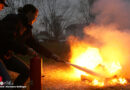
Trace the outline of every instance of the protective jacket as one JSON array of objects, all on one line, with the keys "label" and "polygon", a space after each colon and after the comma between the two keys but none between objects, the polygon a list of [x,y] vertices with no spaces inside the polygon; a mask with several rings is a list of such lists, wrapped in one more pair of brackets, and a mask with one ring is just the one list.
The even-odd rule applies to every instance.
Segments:
[{"label": "protective jacket", "polygon": [[[19,53],[24,55],[27,54],[28,48],[29,47],[33,48],[35,50],[42,55],[43,55],[49,58],[50,57],[52,56],[52,52],[45,48],[44,46],[40,45],[40,43],[33,37],[32,32],[32,24],[31,26],[28,22],[28,18],[25,15],[21,14],[10,14],[6,16],[0,23],[0,43],[1,41],[0,46],[0,56],[2,56],[8,53],[8,51],[14,51],[15,53]],[[20,32],[23,28],[25,31],[21,36]]]}]

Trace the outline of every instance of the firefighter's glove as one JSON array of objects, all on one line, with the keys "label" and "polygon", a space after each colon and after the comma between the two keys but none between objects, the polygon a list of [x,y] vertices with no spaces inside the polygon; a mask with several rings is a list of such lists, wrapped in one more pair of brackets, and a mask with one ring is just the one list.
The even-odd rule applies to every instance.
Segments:
[{"label": "firefighter's glove", "polygon": [[58,62],[63,62],[65,61],[61,60],[61,58],[55,54],[53,54],[52,56],[52,60],[53,59]]}]

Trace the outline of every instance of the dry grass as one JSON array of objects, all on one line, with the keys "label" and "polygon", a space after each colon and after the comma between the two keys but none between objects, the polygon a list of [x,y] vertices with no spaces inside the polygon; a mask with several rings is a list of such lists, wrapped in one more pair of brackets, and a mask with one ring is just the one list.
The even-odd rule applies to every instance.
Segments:
[{"label": "dry grass", "polygon": [[[93,87],[88,85],[85,81],[81,81],[80,78],[75,77],[74,73],[72,73],[71,68],[71,67],[62,63],[58,63],[52,60],[50,60],[46,58],[43,57],[43,70],[45,77],[43,79],[43,90],[130,90],[130,85],[124,86],[119,86],[103,87],[104,88],[98,87]],[[54,52],[58,55],[62,57],[60,58],[67,59],[69,58],[69,46],[65,43],[54,43],[50,42],[52,43],[43,43],[43,45],[47,47],[47,48],[53,52]],[[11,72],[10,73],[13,80],[14,80],[18,74]],[[24,57],[24,58],[22,57],[26,63],[29,64],[29,62],[25,60],[29,59],[27,58],[29,57]],[[26,85],[27,85],[27,90],[29,90],[29,84],[28,85],[27,83],[29,83],[29,80],[28,80],[26,84]]]},{"label": "dry grass", "polygon": [[[61,63],[57,63],[52,61],[53,62],[48,64],[48,62],[46,63],[45,61],[43,65],[43,70],[45,77],[43,79],[43,90],[130,90],[130,84],[126,86],[118,86],[102,87],[97,87],[89,86],[86,81],[81,81],[80,78],[75,77],[75,76],[72,72],[71,66],[70,68],[68,65],[66,65]],[[18,74],[13,72],[10,72],[11,76],[13,80],[17,77]],[[29,86],[28,82],[29,84],[29,80],[28,80],[25,85],[27,85],[27,89],[22,89],[25,90],[30,90]]]},{"label": "dry grass", "polygon": [[119,86],[121,85],[115,86],[103,87],[99,87],[89,86],[86,81],[81,81],[80,78],[74,77],[76,76],[72,73],[71,69],[72,70],[69,66],[59,63],[55,63],[55,62],[48,64],[47,62],[47,65],[45,61],[44,63],[44,66],[43,66],[45,78],[44,76],[43,81],[44,79],[43,84],[43,90],[130,90],[130,84],[125,86]]}]

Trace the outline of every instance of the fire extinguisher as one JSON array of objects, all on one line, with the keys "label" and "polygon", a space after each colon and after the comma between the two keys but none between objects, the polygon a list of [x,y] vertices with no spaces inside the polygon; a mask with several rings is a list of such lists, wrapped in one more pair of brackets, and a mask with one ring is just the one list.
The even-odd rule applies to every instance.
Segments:
[{"label": "fire extinguisher", "polygon": [[43,72],[42,65],[42,58],[41,58],[38,56],[34,56],[30,61],[30,82],[31,80],[30,90],[42,90],[43,86],[42,83],[43,85],[42,80],[43,82],[42,77]]}]

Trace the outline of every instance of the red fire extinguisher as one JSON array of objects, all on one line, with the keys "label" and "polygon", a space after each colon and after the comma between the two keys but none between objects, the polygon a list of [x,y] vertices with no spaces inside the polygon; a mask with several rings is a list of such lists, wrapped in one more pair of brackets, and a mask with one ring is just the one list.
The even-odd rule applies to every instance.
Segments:
[{"label": "red fire extinguisher", "polygon": [[31,80],[30,90],[42,90],[43,86],[42,83],[43,85],[42,80],[42,72],[43,74],[42,70],[43,72],[42,67],[42,59],[38,56],[34,56],[30,61],[30,82]]}]

